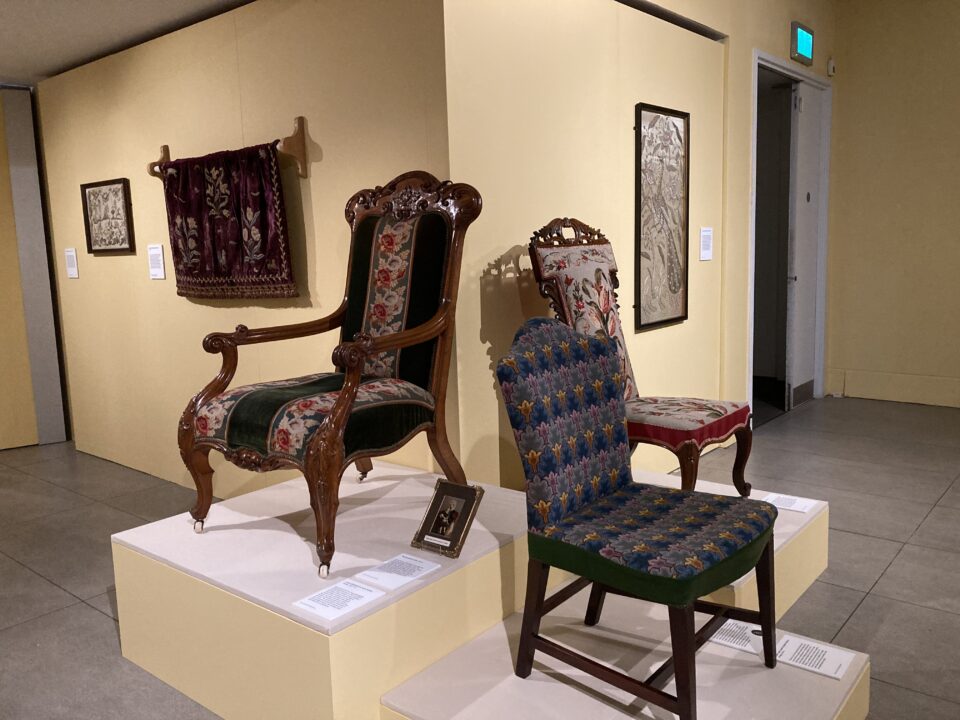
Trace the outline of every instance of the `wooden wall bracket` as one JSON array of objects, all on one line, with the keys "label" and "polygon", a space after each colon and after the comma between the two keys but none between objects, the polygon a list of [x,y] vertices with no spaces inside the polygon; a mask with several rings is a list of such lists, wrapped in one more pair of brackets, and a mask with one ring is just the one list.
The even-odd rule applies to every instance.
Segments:
[{"label": "wooden wall bracket", "polygon": [[[294,121],[295,125],[293,134],[284,138],[279,142],[278,151],[292,157],[297,163],[299,177],[306,178],[308,161],[306,142],[305,121],[304,116],[297,116]],[[159,167],[162,163],[169,162],[171,158],[168,145],[161,145],[159,159],[148,164],[147,171],[150,175],[162,180],[162,174]]]}]

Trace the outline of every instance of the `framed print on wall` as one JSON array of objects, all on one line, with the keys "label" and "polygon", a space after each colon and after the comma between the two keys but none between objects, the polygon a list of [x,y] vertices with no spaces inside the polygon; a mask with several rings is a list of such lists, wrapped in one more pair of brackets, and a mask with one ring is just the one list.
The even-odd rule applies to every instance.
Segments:
[{"label": "framed print on wall", "polygon": [[131,254],[135,251],[130,191],[128,178],[121,178],[80,185],[88,254]]},{"label": "framed print on wall", "polygon": [[689,148],[689,113],[638,102],[635,109],[636,171],[636,223],[635,332],[685,321],[688,315]]}]

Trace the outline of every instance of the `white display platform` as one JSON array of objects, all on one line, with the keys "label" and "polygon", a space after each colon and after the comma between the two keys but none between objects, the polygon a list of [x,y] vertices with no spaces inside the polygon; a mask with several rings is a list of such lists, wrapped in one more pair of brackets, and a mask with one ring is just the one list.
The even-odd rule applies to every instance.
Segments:
[{"label": "white display platform", "polygon": [[[114,562],[122,649],[124,656],[219,715],[230,718],[342,718],[357,720],[381,716],[380,696],[521,609],[527,557],[525,503],[522,493],[489,485],[460,558],[454,560],[409,546],[431,498],[437,475],[378,461],[366,482],[358,484],[352,467],[343,478],[336,536],[337,550],[328,580],[318,578],[314,522],[305,482],[300,478],[214,504],[202,535],[195,534],[187,512],[113,536]],[[778,615],[786,611],[827,565],[827,509],[822,502],[808,514],[781,512],[776,531]],[[293,603],[402,553],[409,553],[441,564],[439,569],[331,622]],[[714,600],[750,608],[756,605],[755,579],[747,578],[714,594]],[[636,480],[669,485],[680,481],[670,476],[637,472]],[[734,494],[733,486],[702,481],[697,490]],[[570,578],[554,571],[551,586]]]},{"label": "white display platform", "polygon": [[[458,560],[428,551],[411,548],[410,543],[423,518],[434,490],[437,475],[379,461],[364,483],[356,483],[356,471],[351,467],[342,480],[336,528],[336,551],[328,579],[319,579],[315,524],[305,480],[299,478],[212,505],[202,535],[192,532],[193,519],[186,513],[113,535],[114,542],[328,635],[333,634],[519,538],[526,536],[525,505],[521,493],[486,484],[478,513]],[[377,565],[403,552],[441,564],[441,568],[335,620],[328,620],[294,605],[296,601]]]},{"label": "white display platform", "polygon": [[[529,720],[558,719],[623,720],[628,717],[674,720],[676,716],[545,655],[537,652],[532,675],[522,680],[513,673],[521,616],[517,613],[383,696],[381,720]],[[708,642],[697,652],[697,703],[699,720],[864,720],[869,707],[869,658],[859,652],[840,681],[780,663],[775,669],[767,669],[759,656]],[[608,594],[599,625],[589,628],[582,623],[588,594],[586,589],[548,615],[542,621],[541,634],[640,679],[646,677],[671,654],[666,607]],[[664,689],[672,694],[676,690],[672,682]],[[701,623],[707,616],[697,615]]]}]

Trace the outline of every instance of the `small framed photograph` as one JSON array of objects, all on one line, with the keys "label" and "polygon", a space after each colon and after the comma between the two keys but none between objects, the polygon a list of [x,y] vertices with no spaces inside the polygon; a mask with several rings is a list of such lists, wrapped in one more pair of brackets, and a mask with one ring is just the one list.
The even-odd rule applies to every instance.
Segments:
[{"label": "small framed photograph", "polygon": [[131,254],[135,253],[131,198],[128,178],[121,178],[80,185],[81,192],[88,254]]},{"label": "small framed photograph", "polygon": [[459,556],[483,495],[483,488],[476,486],[459,485],[442,478],[437,482],[431,503],[427,510],[422,523],[411,544],[415,548],[433,550],[453,559]]}]

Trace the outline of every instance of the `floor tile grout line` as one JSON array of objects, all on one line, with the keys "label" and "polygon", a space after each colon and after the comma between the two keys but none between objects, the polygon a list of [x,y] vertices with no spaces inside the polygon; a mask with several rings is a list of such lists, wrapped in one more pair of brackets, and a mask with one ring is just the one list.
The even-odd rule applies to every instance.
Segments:
[{"label": "floor tile grout line", "polygon": [[[892,437],[885,437],[855,433],[842,432],[834,430],[827,430],[819,428],[807,428],[800,426],[795,426],[799,431],[832,435],[864,439],[879,442],[899,442],[903,444],[915,445],[950,449],[960,451],[960,446],[952,444],[924,441],[905,441],[896,439]],[[764,427],[770,424],[765,422]]]},{"label": "floor tile grout line", "polygon": [[[865,601],[869,597],[879,581],[882,577],[903,551],[903,545],[897,552],[897,553],[890,561],[879,575],[870,588],[859,601],[853,611],[849,614],[835,634],[831,637],[831,644],[834,644],[839,635],[843,630]],[[878,595],[876,597],[884,597]]]},{"label": "floor tile grout line", "polygon": [[74,596],[74,601],[66,605],[33,617],[31,617],[6,627],[0,628],[0,635],[7,631],[35,621],[40,620],[60,611],[75,607],[78,605],[88,605],[85,601]]},{"label": "floor tile grout line", "polygon": [[949,698],[933,695],[927,692],[895,683],[888,680],[885,680],[871,676],[871,680],[887,685],[928,697],[937,700],[960,706],[958,702]]},{"label": "floor tile grout line", "polygon": [[[59,583],[43,574],[36,569],[0,549],[0,554],[52,585],[82,602],[86,600],[75,593],[59,584]],[[96,597],[97,595],[92,596]]]}]

